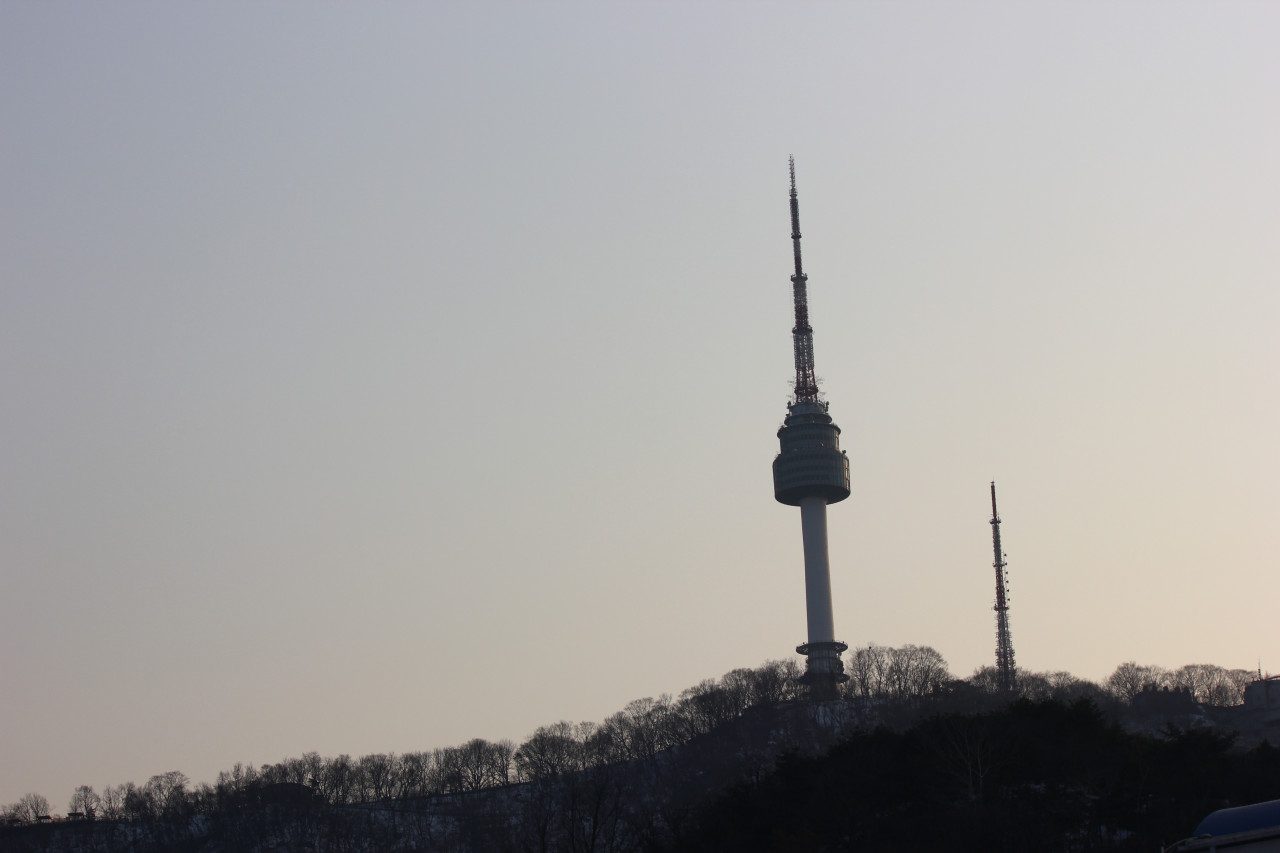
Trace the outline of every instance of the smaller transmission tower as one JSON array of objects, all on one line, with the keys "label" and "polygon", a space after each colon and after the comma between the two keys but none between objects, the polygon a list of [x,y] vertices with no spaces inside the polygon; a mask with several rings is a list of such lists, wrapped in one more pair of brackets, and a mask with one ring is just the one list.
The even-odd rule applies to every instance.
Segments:
[{"label": "smaller transmission tower", "polygon": [[1015,685],[1016,669],[1008,618],[1008,596],[1005,555],[1002,549],[1000,534],[1000,519],[997,511],[995,485],[993,480],[990,486],[991,495],[992,517],[990,521],[992,527],[996,589],[995,606],[997,631],[996,652],[996,663],[998,686],[1001,691],[1011,691]]}]

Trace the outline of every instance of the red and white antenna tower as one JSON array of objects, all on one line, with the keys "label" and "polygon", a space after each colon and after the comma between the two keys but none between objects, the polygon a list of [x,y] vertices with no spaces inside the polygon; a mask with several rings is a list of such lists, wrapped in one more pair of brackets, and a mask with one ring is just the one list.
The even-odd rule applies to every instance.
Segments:
[{"label": "red and white antenna tower", "polygon": [[992,526],[996,591],[995,606],[997,630],[996,653],[996,664],[998,687],[1005,692],[1014,689],[1016,678],[1016,668],[1008,618],[1008,594],[1005,555],[1002,549],[1000,534],[1000,519],[997,511],[995,485],[993,480],[990,485],[992,512],[990,523]]}]

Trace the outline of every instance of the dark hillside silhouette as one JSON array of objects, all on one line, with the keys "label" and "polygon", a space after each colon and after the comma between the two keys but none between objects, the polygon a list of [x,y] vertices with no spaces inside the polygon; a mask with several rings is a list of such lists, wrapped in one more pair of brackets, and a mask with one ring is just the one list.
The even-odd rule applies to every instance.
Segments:
[{"label": "dark hillside silhouette", "polygon": [[821,758],[789,757],[780,762],[776,773],[756,784],[739,786],[697,814],[696,828],[671,846],[676,851],[971,850],[975,851],[1114,850],[1152,851],[1188,835],[1205,815],[1227,803],[1239,804],[1274,798],[1280,788],[1280,752],[1267,743],[1241,755],[1230,752],[1233,736],[1209,730],[1167,730],[1161,738],[1127,733],[1086,699],[1071,705],[1021,700],[1001,710],[971,716],[949,715],[932,718],[906,731],[859,732]]},{"label": "dark hillside silhouette", "polygon": [[1001,689],[992,667],[956,680],[937,651],[927,647],[871,647],[854,650],[842,698],[821,704],[799,701],[798,666],[776,661],[704,681],[678,695],[635,700],[599,724],[562,722],[540,727],[521,744],[477,738],[459,746],[420,752],[327,758],[312,753],[259,767],[238,764],[210,784],[193,784],[177,770],[153,776],[146,783],[74,789],[65,820],[50,820],[48,800],[34,793],[4,810],[0,851],[221,851],[301,849],[312,851],[596,851],[857,849],[1151,850],[1183,836],[1214,808],[1280,797],[1280,758],[1267,739],[1280,740],[1280,727],[1267,710],[1239,705],[1249,673],[1200,664],[1171,671],[1125,663],[1101,686],[1064,673],[1018,672],[1013,691]]}]

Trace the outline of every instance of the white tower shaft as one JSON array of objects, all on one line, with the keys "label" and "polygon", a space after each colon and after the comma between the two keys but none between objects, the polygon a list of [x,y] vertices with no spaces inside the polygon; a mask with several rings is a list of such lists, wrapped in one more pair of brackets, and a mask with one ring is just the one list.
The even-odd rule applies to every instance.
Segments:
[{"label": "white tower shaft", "polygon": [[826,513],[827,501],[823,496],[805,497],[800,502],[805,570],[808,643],[829,643],[835,641],[828,547]]}]

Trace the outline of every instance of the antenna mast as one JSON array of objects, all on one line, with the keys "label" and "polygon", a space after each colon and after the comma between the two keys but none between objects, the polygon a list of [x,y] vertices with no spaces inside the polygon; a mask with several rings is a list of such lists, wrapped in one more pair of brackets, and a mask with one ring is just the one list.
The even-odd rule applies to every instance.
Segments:
[{"label": "antenna mast", "polygon": [[1009,691],[1013,689],[1016,677],[1016,668],[1008,618],[1008,597],[1005,555],[1002,549],[1000,534],[1000,519],[997,511],[995,485],[993,480],[990,485],[992,512],[990,523],[992,527],[996,590],[995,607],[997,628],[996,663],[998,686],[1001,691]]},{"label": "antenna mast", "polygon": [[793,156],[790,160],[790,209],[795,273],[792,277],[795,323],[792,331],[796,377],[794,394],[796,402],[818,402],[819,396],[814,365],[813,342],[813,332],[808,320],[807,293],[807,277],[803,271],[801,255],[801,239],[794,162]]}]

